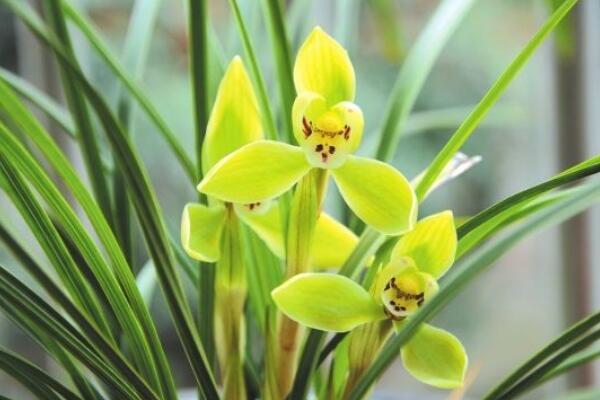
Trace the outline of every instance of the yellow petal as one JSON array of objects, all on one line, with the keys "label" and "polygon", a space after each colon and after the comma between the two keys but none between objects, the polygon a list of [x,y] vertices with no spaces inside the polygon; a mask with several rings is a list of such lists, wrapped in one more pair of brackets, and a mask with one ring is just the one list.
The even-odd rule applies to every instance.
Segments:
[{"label": "yellow petal", "polygon": [[210,207],[197,203],[190,203],[185,206],[182,217],[181,228],[181,240],[183,248],[189,256],[199,261],[214,262],[220,258],[220,240],[225,218],[225,209],[221,206],[216,206]]},{"label": "yellow petal", "polygon": [[333,177],[345,201],[360,219],[375,229],[385,234],[398,235],[412,229],[416,221],[417,207],[417,201],[413,190],[406,178],[398,171],[389,165],[380,161],[349,155],[345,163],[339,168],[332,170]]},{"label": "yellow petal", "polygon": [[294,81],[297,93],[314,92],[324,97],[330,106],[343,101],[353,101],[355,96],[355,73],[351,62],[345,49],[319,27],[315,27],[299,50],[294,67]]},{"label": "yellow petal", "polygon": [[427,273],[438,279],[450,268],[454,261],[457,247],[457,238],[453,215],[451,211],[446,211],[430,216],[419,221],[413,230],[404,235],[398,242],[394,248],[392,254],[392,258],[407,256],[414,260],[420,271]]},{"label": "yellow petal", "polygon": [[230,153],[249,143],[263,138],[263,134],[257,100],[249,77],[239,56],[235,56],[229,65],[220,84],[214,106],[209,119],[203,146],[203,170],[206,172],[220,160]]},{"label": "yellow petal", "polygon": [[206,175],[197,187],[199,191],[223,201],[242,204],[262,202],[279,196],[288,190],[303,176],[311,169],[303,152],[299,147],[273,141],[258,141],[249,144],[230,154],[217,163]]}]

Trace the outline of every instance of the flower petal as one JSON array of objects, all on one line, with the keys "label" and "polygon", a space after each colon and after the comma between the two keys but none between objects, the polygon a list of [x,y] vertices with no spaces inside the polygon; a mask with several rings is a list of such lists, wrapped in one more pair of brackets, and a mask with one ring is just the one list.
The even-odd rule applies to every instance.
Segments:
[{"label": "flower petal", "polygon": [[274,198],[282,194],[294,185],[311,168],[307,162],[304,153],[299,147],[273,141],[258,141],[249,144],[230,154],[217,163],[206,175],[197,187],[199,191],[223,201],[244,204],[260,202]]},{"label": "flower petal", "polygon": [[331,171],[344,200],[360,219],[375,229],[385,234],[392,235],[398,235],[412,229],[416,219],[417,209],[417,201],[413,190],[406,178],[398,171],[389,165],[379,161],[350,155],[345,163],[339,168]]},{"label": "flower petal", "polygon": [[209,119],[203,146],[203,170],[206,172],[222,158],[246,144],[263,138],[263,133],[257,101],[250,79],[239,56],[235,56],[231,62],[224,75],[219,87],[214,106]]},{"label": "flower petal", "polygon": [[238,212],[239,217],[260,237],[274,254],[282,260],[285,256],[285,250],[283,240],[283,235],[281,223],[281,214],[278,203],[276,201],[265,213],[245,212]]},{"label": "flower petal", "polygon": [[181,228],[181,240],[183,248],[190,257],[200,261],[213,262],[217,261],[220,257],[220,241],[225,219],[225,209],[221,206],[208,207],[202,204],[196,203],[190,203],[185,206],[182,217]]},{"label": "flower petal", "polygon": [[438,388],[449,389],[460,387],[463,385],[468,363],[468,357],[462,344],[455,336],[446,331],[424,323],[415,335],[401,350],[401,356],[404,366],[409,373],[418,380],[424,383]]},{"label": "flower petal", "polygon": [[306,92],[299,95],[294,102],[292,113],[292,121],[295,138],[304,150],[311,165],[320,168],[336,168],[342,165],[350,153],[354,152],[361,142],[364,126],[364,121],[361,109],[353,103],[348,101],[338,103],[328,109],[324,97],[312,92]]},{"label": "flower petal", "polygon": [[[321,213],[316,225],[312,248],[312,268],[320,270],[324,269],[339,268],[346,260],[359,240],[354,233],[326,213]],[[283,241],[284,235],[282,231],[279,205],[275,203],[266,213],[238,212],[240,217],[265,243],[276,256],[283,259],[285,255],[285,250]]]},{"label": "flower petal", "polygon": [[337,274],[319,273],[303,273],[293,277],[272,291],[272,296],[279,309],[290,318],[307,327],[326,331],[341,332],[348,331],[362,324],[386,318],[381,308],[364,288],[349,278]]},{"label": "flower petal", "polygon": [[315,92],[324,97],[330,106],[342,101],[353,101],[355,94],[355,73],[351,62],[345,49],[319,27],[315,27],[299,50],[294,67],[294,81],[298,94],[305,92]]},{"label": "flower petal", "polygon": [[454,261],[457,247],[457,238],[453,215],[451,211],[445,211],[420,220],[416,225],[414,229],[403,236],[394,247],[391,258],[393,259],[398,257],[407,256],[413,259],[420,271],[427,273],[438,279],[450,268]]},{"label": "flower petal", "polygon": [[322,212],[316,224],[312,248],[312,266],[316,269],[324,269],[339,268],[347,259],[354,249],[358,241],[357,236],[350,230],[330,216]]}]

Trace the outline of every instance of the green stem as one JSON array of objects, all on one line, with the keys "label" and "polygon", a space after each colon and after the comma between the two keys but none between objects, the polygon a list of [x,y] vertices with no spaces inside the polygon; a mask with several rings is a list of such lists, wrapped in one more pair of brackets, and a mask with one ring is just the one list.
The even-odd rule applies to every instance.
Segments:
[{"label": "green stem", "polygon": [[[288,226],[286,264],[286,280],[298,274],[308,271],[310,263],[312,241],[324,188],[323,182],[327,173],[324,169],[312,169],[297,185],[291,205]],[[279,345],[275,372],[278,380],[279,394],[278,398],[285,398],[292,388],[292,379],[295,373],[298,351],[298,342],[301,332],[300,325],[281,313],[278,328],[278,341]]]},{"label": "green stem", "polygon": [[217,263],[216,274],[215,326],[217,350],[224,390],[223,399],[246,400],[246,390],[244,374],[245,329],[244,314],[244,306],[247,294],[244,262],[239,220],[230,204],[227,208],[227,217],[221,243],[221,257]]}]

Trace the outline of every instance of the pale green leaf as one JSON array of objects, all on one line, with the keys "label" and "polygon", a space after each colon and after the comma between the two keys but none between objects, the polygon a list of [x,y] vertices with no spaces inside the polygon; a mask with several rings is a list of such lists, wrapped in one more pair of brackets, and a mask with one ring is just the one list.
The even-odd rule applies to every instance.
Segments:
[{"label": "pale green leaf", "polygon": [[375,229],[385,234],[392,235],[398,235],[412,229],[416,220],[418,206],[415,195],[409,183],[401,173],[387,164],[375,160],[349,155],[347,160],[342,167],[332,170],[333,176],[344,200],[360,219]]},{"label": "pale green leaf", "polygon": [[355,76],[352,64],[345,49],[319,27],[315,27],[299,50],[294,67],[294,81],[298,94],[305,92],[315,92],[324,97],[330,106],[342,101],[353,101],[355,94]]},{"label": "pale green leaf", "polygon": [[190,203],[185,206],[182,217],[181,226],[181,238],[182,246],[189,256],[199,261],[214,262],[220,258],[220,240],[225,218],[225,208],[219,205],[210,207],[197,203]]},{"label": "pale green leaf", "polygon": [[437,279],[440,277],[450,268],[454,261],[457,247],[457,238],[453,215],[451,211],[446,211],[430,216],[419,221],[413,230],[409,232],[400,239],[394,249],[391,258],[407,256],[413,259],[420,270],[430,274]]},{"label": "pale green leaf", "polygon": [[279,309],[290,318],[305,326],[315,329],[338,332],[348,331],[362,324],[386,318],[382,308],[365,289],[349,278],[335,274],[323,273],[303,273],[293,277],[272,291],[272,296]]},{"label": "pale green leaf", "polygon": [[438,388],[449,389],[460,387],[463,385],[468,363],[466,351],[460,341],[453,335],[446,331],[427,324],[423,324],[408,343],[401,349],[401,357],[405,368],[416,379],[424,383]]},{"label": "pale green leaf", "polygon": [[209,119],[203,147],[204,155],[203,160],[203,168],[206,172],[221,159],[230,153],[249,143],[263,138],[263,134],[259,109],[252,85],[241,59],[237,55],[230,63],[220,84],[214,106]]},{"label": "pale green leaf", "polygon": [[303,176],[311,169],[303,152],[299,147],[272,141],[258,141],[249,144],[230,154],[217,163],[206,175],[197,187],[199,191],[223,201],[244,204],[260,202],[277,197],[287,191]]}]

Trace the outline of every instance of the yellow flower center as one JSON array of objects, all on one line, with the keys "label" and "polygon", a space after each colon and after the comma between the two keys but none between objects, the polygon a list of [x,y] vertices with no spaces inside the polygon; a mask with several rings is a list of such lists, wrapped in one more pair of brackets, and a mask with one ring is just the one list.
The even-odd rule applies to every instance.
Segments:
[{"label": "yellow flower center", "polygon": [[303,126],[304,140],[303,146],[307,152],[309,161],[316,167],[325,168],[334,168],[340,166],[349,152],[349,141],[352,133],[350,127],[344,124],[337,114],[331,110],[321,115],[315,122],[304,116],[302,122]]},{"label": "yellow flower center", "polygon": [[437,284],[433,278],[427,274],[420,272],[415,267],[409,267],[389,279],[386,283],[381,294],[381,299],[383,303],[385,313],[392,319],[397,320],[401,320],[415,313],[437,289]]}]

